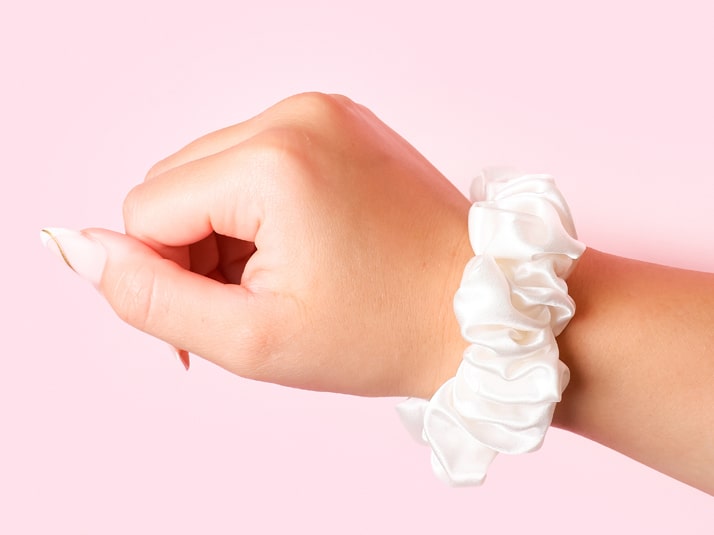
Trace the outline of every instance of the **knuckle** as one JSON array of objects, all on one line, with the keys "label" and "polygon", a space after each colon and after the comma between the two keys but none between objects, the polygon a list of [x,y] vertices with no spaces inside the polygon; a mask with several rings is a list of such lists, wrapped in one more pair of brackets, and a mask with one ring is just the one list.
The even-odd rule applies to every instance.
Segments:
[{"label": "knuckle", "polygon": [[151,332],[155,313],[155,272],[144,265],[139,265],[135,268],[123,271],[110,291],[114,297],[111,301],[114,309],[120,319],[144,332]]},{"label": "knuckle", "polygon": [[307,92],[290,97],[282,103],[285,108],[288,108],[288,115],[294,115],[301,122],[311,125],[334,125],[345,119],[346,113],[355,105],[350,99],[342,95],[319,93],[321,92]]},{"label": "knuckle", "polygon": [[185,147],[178,152],[160,160],[151,166],[144,177],[144,183],[154,179],[157,177],[162,175],[176,166],[178,159],[180,162],[179,156],[193,145],[195,141]]},{"label": "knuckle", "polygon": [[236,343],[235,346],[237,350],[236,354],[241,356],[234,359],[234,365],[238,370],[238,374],[255,380],[268,381],[271,379],[274,373],[274,368],[271,364],[271,357],[273,353],[270,348],[271,346],[269,338],[265,332],[257,329],[253,329],[244,333]]},{"label": "knuckle", "polygon": [[148,181],[153,179],[162,174],[171,168],[170,162],[171,158],[165,158],[155,163],[148,171],[145,176],[144,181]]},{"label": "knuckle", "polygon": [[137,185],[129,191],[124,200],[122,206],[122,214],[126,231],[131,234],[133,229],[137,227],[137,223],[141,213],[140,204],[141,206],[141,185]]},{"label": "knuckle", "polygon": [[219,331],[224,333],[225,340],[229,341],[230,351],[222,356],[227,368],[240,376],[256,380],[270,381],[275,372],[272,362],[275,349],[275,327],[269,328],[255,318],[246,323],[233,321],[233,318],[227,318]]},{"label": "knuckle", "polygon": [[328,95],[331,99],[339,105],[344,108],[351,108],[357,106],[355,102],[347,96],[340,94],[333,93]]},{"label": "knuckle", "polygon": [[[285,125],[283,126],[275,126],[256,135],[251,141],[251,156],[258,169],[272,171],[264,174],[263,179],[272,177],[277,179],[291,176],[304,167],[308,160],[310,152],[306,150],[313,142],[311,135],[303,126]],[[235,152],[238,157],[243,157],[244,153],[242,147]]]}]

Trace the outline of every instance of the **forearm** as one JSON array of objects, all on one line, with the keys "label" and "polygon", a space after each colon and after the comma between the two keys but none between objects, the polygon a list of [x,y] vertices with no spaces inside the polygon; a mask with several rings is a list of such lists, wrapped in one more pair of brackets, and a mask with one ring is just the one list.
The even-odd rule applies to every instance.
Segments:
[{"label": "forearm", "polygon": [[714,275],[671,268],[612,256],[588,249],[568,281],[570,292],[577,304],[577,314],[559,339],[561,358],[571,369],[571,382],[556,410],[554,425],[592,439],[702,490],[714,495]]}]

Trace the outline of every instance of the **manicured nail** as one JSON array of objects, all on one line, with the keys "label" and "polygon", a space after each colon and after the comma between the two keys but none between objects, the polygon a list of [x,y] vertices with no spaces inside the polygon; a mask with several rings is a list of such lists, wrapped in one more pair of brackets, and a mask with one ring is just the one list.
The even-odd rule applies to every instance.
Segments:
[{"label": "manicured nail", "polygon": [[98,288],[107,258],[106,250],[102,244],[82,233],[68,229],[48,227],[41,230],[40,235],[44,246],[60,258],[74,271]]},{"label": "manicured nail", "polygon": [[190,363],[189,354],[187,350],[177,348],[177,347],[171,345],[169,346],[176,359],[182,364],[186,371],[190,370],[189,369]]}]

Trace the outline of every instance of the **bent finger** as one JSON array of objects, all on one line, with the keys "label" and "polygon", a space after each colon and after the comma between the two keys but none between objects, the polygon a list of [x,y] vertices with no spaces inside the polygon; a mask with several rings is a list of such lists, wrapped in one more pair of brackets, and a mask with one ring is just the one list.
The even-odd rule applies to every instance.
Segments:
[{"label": "bent finger", "polygon": [[202,159],[186,163],[132,189],[124,201],[124,220],[127,233],[152,246],[181,246],[193,244],[207,237],[213,232],[250,242],[254,242],[263,217],[263,201],[266,193],[267,175],[275,174],[276,157],[256,143],[240,145]]},{"label": "bent finger", "polygon": [[161,160],[152,166],[146,175],[144,180],[149,181],[164,173],[190,162],[216,154],[241,143],[256,134],[259,128],[252,119],[223,128],[198,138],[171,155]]},{"label": "bent finger", "polygon": [[306,92],[286,98],[248,120],[218,130],[198,138],[171,155],[155,164],[146,175],[145,181],[150,181],[163,174],[188,163],[217,154],[242,143],[263,131],[279,126],[287,126],[322,120],[326,117],[340,115],[339,110],[347,108],[367,111],[364,107],[341,95],[315,92]]},{"label": "bent finger", "polygon": [[256,293],[243,286],[223,283],[183,269],[172,261],[164,259],[144,244],[128,236],[101,229],[88,229],[82,233],[101,244],[106,252],[106,261],[98,286],[101,292],[120,318],[129,324],[174,346],[185,349],[233,372],[248,377],[255,377],[271,347],[268,338],[270,331],[266,328],[272,296],[268,293]]}]

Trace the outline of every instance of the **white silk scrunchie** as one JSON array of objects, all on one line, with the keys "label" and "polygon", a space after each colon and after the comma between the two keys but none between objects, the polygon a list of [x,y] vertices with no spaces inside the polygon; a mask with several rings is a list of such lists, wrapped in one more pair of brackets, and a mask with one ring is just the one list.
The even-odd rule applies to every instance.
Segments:
[{"label": "white silk scrunchie", "polygon": [[429,401],[412,397],[397,407],[403,421],[415,438],[430,445],[432,450],[432,467],[437,476],[453,485],[478,485],[483,482],[489,465],[498,452],[515,454],[538,450],[552,421],[554,409],[569,380],[569,369],[560,361],[556,337],[563,331],[574,314],[575,304],[568,294],[565,280],[586,248],[577,238],[569,208],[551,177],[543,174],[520,174],[510,169],[490,168],[474,181],[471,190],[472,205],[469,215],[469,236],[475,256],[466,266],[460,287],[454,297],[454,309],[464,338],[470,342],[456,376],[442,385]]}]

